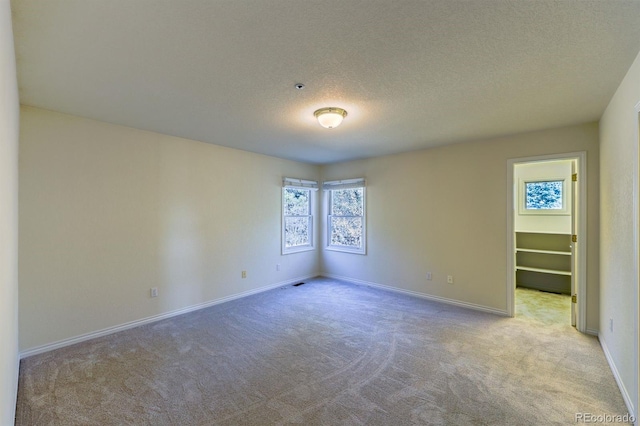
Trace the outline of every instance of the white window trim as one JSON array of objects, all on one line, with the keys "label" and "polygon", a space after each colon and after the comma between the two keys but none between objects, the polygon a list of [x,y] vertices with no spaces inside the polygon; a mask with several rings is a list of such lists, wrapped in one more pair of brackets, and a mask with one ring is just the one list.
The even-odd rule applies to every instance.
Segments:
[{"label": "white window trim", "polygon": [[[315,232],[315,217],[313,214],[315,207],[315,199],[314,192],[318,190],[318,182],[316,181],[291,178],[284,177],[283,182],[281,196],[281,206],[282,210],[281,219],[281,249],[283,255],[311,251],[315,249],[315,240],[314,236]],[[309,244],[292,247],[286,247],[285,224],[286,217],[308,217],[310,221],[309,234]],[[284,211],[284,194],[286,189],[292,189],[290,188],[309,190],[309,215],[299,215],[285,216]]]},{"label": "white window trim", "polygon": [[[366,192],[366,182],[364,178],[332,181],[327,181],[323,182],[323,190],[328,191],[327,216],[326,224],[327,230],[326,237],[327,239],[326,250],[339,252],[366,255],[367,240],[366,211],[367,213],[366,201],[367,197]],[[362,243],[360,248],[352,248],[341,246],[331,245],[331,222],[332,198],[330,190],[351,189],[354,188],[363,188],[363,216],[352,216],[354,217],[362,217]]]},{"label": "white window trim", "polygon": [[[519,179],[518,213],[521,215],[539,215],[543,216],[554,215],[570,215],[570,201],[568,197],[569,191],[569,180],[565,177],[545,177],[541,178],[533,178]],[[554,181],[562,181],[562,199],[563,209],[527,209],[525,205],[526,203],[526,184],[534,182],[551,182]]]},{"label": "white window trim", "polygon": [[313,191],[318,191],[318,183],[317,181],[292,178],[284,177],[283,180],[283,188],[292,188],[309,189]]},{"label": "white window trim", "polygon": [[350,189],[355,188],[366,187],[366,182],[364,178],[357,178],[353,179],[328,181],[323,182],[323,190],[344,189]]}]

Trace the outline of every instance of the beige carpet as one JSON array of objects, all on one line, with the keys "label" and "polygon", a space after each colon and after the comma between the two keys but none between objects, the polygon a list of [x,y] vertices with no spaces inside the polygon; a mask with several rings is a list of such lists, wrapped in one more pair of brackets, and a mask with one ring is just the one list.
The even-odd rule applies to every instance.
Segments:
[{"label": "beige carpet", "polygon": [[627,411],[596,338],[580,334],[568,325],[549,324],[546,317],[529,316],[519,296],[518,317],[510,319],[324,278],[297,287],[289,286],[25,359],[21,363],[16,425],[264,425],[287,424],[322,425],[531,425],[574,424],[576,413],[623,415]]},{"label": "beige carpet", "polygon": [[550,293],[532,289],[518,287],[516,290],[516,316],[520,319],[537,323],[542,323],[548,325],[566,326],[571,324],[571,298],[569,295]]}]

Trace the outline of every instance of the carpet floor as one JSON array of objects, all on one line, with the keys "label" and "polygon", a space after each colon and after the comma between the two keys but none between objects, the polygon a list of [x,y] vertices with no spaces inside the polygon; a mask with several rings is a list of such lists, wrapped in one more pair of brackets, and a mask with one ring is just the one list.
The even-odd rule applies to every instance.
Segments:
[{"label": "carpet floor", "polygon": [[571,324],[571,297],[568,295],[551,293],[527,288],[518,287],[516,290],[516,317],[522,320],[549,325],[554,325],[565,326]]},{"label": "carpet floor", "polygon": [[626,408],[596,337],[581,334],[567,323],[550,322],[541,309],[526,306],[526,295],[518,290],[517,318],[506,318],[331,279],[316,278],[299,287],[287,286],[24,359],[21,363],[16,425],[530,425],[575,424],[576,414],[626,415]]}]

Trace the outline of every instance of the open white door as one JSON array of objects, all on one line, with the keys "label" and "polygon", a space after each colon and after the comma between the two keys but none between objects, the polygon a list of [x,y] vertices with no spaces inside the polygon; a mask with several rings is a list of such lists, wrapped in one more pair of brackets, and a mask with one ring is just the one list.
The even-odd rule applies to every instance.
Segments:
[{"label": "open white door", "polygon": [[578,213],[579,209],[577,208],[579,201],[577,161],[573,160],[571,163],[571,186],[571,234],[572,232],[571,254],[571,325],[575,327],[577,322],[578,314],[578,305],[577,301],[578,293],[577,288],[579,268],[578,267],[578,245],[579,241],[578,234]]}]

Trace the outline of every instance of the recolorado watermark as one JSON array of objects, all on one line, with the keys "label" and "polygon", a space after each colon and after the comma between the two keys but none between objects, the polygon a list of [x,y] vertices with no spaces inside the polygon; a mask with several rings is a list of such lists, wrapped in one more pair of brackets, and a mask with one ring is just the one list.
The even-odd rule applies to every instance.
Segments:
[{"label": "recolorado watermark", "polygon": [[582,413],[575,413],[575,423],[596,424],[602,424],[606,423],[609,424],[613,423],[632,424],[635,422],[635,417],[629,414],[619,415],[604,414]]}]

